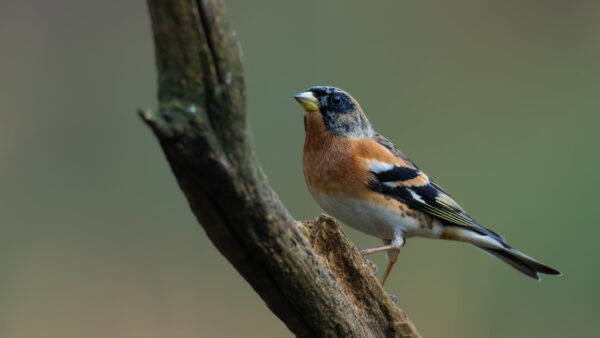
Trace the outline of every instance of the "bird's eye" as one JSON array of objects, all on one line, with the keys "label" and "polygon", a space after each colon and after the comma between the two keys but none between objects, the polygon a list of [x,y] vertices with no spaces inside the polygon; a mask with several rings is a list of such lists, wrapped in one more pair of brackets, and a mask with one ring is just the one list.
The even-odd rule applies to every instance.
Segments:
[{"label": "bird's eye", "polygon": [[331,103],[335,105],[336,105],[342,102],[342,98],[341,95],[337,94],[336,94],[331,97]]}]

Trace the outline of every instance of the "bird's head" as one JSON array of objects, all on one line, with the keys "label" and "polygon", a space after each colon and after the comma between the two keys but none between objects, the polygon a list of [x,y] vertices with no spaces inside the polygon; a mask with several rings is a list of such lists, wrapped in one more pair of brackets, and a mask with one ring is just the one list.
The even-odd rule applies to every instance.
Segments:
[{"label": "bird's head", "polygon": [[327,131],[335,136],[345,138],[369,138],[373,133],[371,125],[356,100],[347,93],[339,88],[327,86],[316,86],[308,89],[307,91],[296,94],[294,97],[304,109],[307,115],[313,117],[317,116],[321,118]]}]

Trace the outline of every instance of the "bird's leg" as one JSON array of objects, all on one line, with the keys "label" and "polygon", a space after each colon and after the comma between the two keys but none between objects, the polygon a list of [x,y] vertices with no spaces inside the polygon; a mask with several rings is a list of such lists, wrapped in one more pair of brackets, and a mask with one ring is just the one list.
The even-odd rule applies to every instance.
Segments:
[{"label": "bird's leg", "polygon": [[390,240],[384,239],[383,241],[385,245],[378,247],[360,250],[360,254],[364,256],[366,256],[372,254],[386,251],[388,252],[394,250],[396,250],[403,246],[405,243],[403,236],[397,236],[394,240]]},{"label": "bird's leg", "polygon": [[[361,255],[366,256],[371,254],[385,251],[394,250],[394,246],[390,244],[382,246],[368,249],[360,250]],[[379,270],[377,266],[373,261],[366,259],[368,265],[373,271],[374,275],[378,274]]]},{"label": "bird's leg", "polygon": [[383,287],[391,271],[393,266],[396,262],[398,258],[399,254],[399,249],[393,249],[395,250],[391,250],[387,251],[388,263],[381,282],[381,283]]},{"label": "bird's leg", "polygon": [[365,256],[376,253],[397,249],[394,245],[390,244],[388,245],[386,245],[378,247],[360,250],[360,253],[364,256]]},{"label": "bird's leg", "polygon": [[399,248],[403,246],[405,242],[403,236],[398,236],[393,240],[384,240],[384,245],[379,247],[361,250],[360,253],[364,256],[375,253],[382,252],[387,252],[388,262],[386,269],[382,278],[382,286],[383,286],[389,275],[393,266],[398,258],[399,252]]}]

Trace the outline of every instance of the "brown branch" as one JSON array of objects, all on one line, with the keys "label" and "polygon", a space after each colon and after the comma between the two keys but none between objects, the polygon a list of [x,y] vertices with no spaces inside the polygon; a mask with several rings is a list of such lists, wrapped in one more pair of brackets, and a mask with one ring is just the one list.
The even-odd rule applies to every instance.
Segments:
[{"label": "brown branch", "polygon": [[377,336],[417,337],[418,333],[402,311],[395,306],[373,276],[365,261],[331,217],[321,217],[315,221],[302,223],[295,221],[271,188],[255,157],[246,126],[245,113],[245,89],[239,49],[233,33],[229,28],[221,0],[148,0],[154,35],[159,81],[160,113],[140,112],[141,117],[156,135],[192,210],[214,244],[262,298],[270,309],[298,336],[350,336],[354,337]]}]

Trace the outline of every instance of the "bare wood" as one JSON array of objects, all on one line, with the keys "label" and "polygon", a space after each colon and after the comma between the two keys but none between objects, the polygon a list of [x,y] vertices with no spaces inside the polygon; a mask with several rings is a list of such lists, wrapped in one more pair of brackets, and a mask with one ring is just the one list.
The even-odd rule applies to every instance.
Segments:
[{"label": "bare wood", "polygon": [[418,337],[417,332],[404,313],[393,304],[372,274],[364,259],[346,237],[332,218],[322,217],[315,221],[302,223],[295,221],[271,188],[255,157],[246,126],[245,111],[245,90],[239,47],[228,24],[221,0],[148,0],[154,35],[159,81],[159,113],[144,111],[139,113],[158,139],[175,176],[194,213],[213,243],[262,298],[270,309],[298,336],[306,337],[313,336],[325,337],[346,336],[354,337],[381,336]]}]

